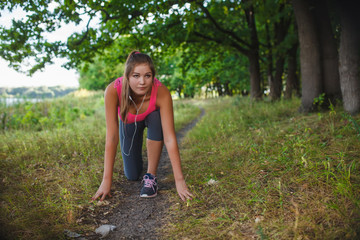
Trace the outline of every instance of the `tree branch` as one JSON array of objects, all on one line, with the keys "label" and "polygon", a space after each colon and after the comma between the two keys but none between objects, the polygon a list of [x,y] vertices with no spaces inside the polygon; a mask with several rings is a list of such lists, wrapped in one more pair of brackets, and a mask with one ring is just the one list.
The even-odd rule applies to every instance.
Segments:
[{"label": "tree branch", "polygon": [[197,4],[203,11],[206,15],[207,17],[214,25],[218,30],[230,36],[240,43],[246,45],[244,46],[250,47],[250,45],[240,38],[233,32],[225,29],[220,26],[217,22],[212,16],[206,7],[204,7],[202,3],[197,2]]},{"label": "tree branch", "polygon": [[[195,30],[194,35],[202,38],[206,40],[215,42],[221,44],[223,44],[223,40],[218,39],[210,37],[199,32],[196,32]],[[248,55],[249,52],[250,51],[242,47],[238,44],[232,41],[233,42],[229,45],[235,48],[241,52],[242,54],[247,55]]]},{"label": "tree branch", "polygon": [[86,27],[86,31],[80,40],[77,41],[73,44],[77,46],[78,46],[85,40],[88,35],[89,31],[89,25],[93,17],[93,15],[90,15],[90,19],[89,19],[87,24]]}]

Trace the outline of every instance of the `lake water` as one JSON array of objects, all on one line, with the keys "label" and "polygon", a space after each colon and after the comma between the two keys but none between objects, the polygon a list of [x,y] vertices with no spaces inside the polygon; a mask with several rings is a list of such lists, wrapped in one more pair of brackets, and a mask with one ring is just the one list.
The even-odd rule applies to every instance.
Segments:
[{"label": "lake water", "polygon": [[28,98],[30,99],[20,98],[0,98],[0,101],[1,103],[5,103],[6,106],[8,106],[19,103],[22,103],[26,101],[27,102],[39,102],[43,100],[44,99]]}]

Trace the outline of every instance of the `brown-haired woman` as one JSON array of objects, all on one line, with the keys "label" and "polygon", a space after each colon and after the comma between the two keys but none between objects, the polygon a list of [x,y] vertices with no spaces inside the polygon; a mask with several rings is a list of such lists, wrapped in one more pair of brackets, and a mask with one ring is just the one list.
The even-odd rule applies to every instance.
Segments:
[{"label": "brown-haired woman", "polygon": [[[143,177],[143,186],[140,193],[140,197],[155,197],[158,189],[156,175],[162,149],[164,142],[172,165],[177,191],[182,200],[191,199],[192,195],[187,188],[181,168],[181,162],[175,133],[172,100],[169,90],[155,78],[155,69],[151,58],[147,55],[143,53],[133,51],[129,55],[125,64],[125,72],[123,77],[117,79],[108,86],[105,91],[106,135],[103,180],[97,192],[91,199],[95,200],[100,197],[100,201],[104,200],[107,195],[111,196],[110,191],[112,182],[114,162],[120,135],[120,144],[124,166],[125,176],[130,180],[138,180],[142,172],[143,161],[142,160],[142,144],[144,127],[147,127],[147,139],[146,143],[148,162],[147,172]],[[118,112],[121,120],[118,120]]]}]

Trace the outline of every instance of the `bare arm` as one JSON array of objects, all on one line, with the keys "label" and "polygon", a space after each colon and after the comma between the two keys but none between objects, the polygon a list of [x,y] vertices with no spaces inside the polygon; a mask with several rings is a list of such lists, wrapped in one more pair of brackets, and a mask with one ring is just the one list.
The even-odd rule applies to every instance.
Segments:
[{"label": "bare arm", "polygon": [[111,196],[110,192],[112,181],[113,173],[113,169],[116,153],[117,147],[119,140],[119,134],[118,136],[119,129],[117,113],[118,99],[117,92],[113,85],[115,83],[111,83],[105,90],[105,106],[106,128],[106,142],[105,146],[104,167],[103,179],[101,184],[97,192],[92,198],[93,201],[100,197],[100,201],[103,201],[107,195]]},{"label": "bare arm", "polygon": [[161,119],[164,138],[164,143],[168,152],[172,166],[176,185],[177,190],[180,197],[184,202],[187,199],[191,199],[192,194],[189,191],[186,185],[184,177],[182,172],[181,165],[181,161],[175,131],[174,123],[173,104],[171,96],[169,90],[164,86],[160,86],[158,90],[157,99],[157,104],[160,108],[160,113]]}]

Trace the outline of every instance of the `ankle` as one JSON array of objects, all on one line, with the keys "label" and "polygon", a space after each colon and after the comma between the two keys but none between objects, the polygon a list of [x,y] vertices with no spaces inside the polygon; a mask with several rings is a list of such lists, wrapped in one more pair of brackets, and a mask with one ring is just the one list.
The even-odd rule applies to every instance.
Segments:
[{"label": "ankle", "polygon": [[147,171],[146,175],[147,174],[151,174],[152,176],[156,177],[156,172],[152,171]]}]

